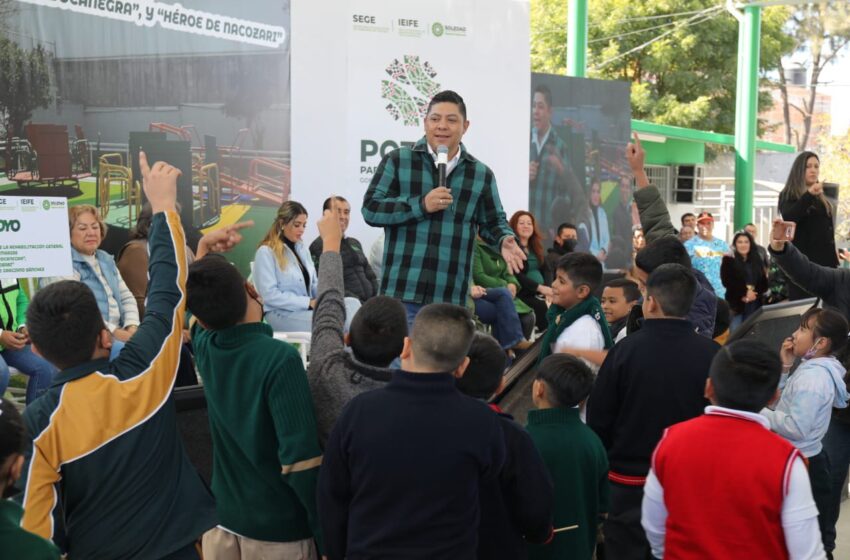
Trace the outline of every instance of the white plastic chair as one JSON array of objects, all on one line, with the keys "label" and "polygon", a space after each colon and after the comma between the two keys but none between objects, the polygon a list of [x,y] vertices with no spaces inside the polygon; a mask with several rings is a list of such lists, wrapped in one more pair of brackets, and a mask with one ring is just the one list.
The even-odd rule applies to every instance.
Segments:
[{"label": "white plastic chair", "polygon": [[309,364],[309,354],[311,342],[311,332],[282,332],[278,331],[273,334],[275,339],[287,342],[296,346],[306,369]]}]

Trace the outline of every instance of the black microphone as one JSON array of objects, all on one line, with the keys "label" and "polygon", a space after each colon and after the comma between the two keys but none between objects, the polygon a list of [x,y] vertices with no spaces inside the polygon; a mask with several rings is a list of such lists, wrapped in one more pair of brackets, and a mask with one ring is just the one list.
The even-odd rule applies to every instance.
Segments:
[{"label": "black microphone", "polygon": [[439,145],[437,149],[437,160],[436,160],[438,171],[438,187],[446,187],[448,155],[448,148],[444,145]]}]

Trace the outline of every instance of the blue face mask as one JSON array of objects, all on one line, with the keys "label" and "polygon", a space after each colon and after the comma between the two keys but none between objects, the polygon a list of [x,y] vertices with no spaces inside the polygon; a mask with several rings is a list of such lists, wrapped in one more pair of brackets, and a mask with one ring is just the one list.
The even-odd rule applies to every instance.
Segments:
[{"label": "blue face mask", "polygon": [[804,355],[802,359],[807,360],[812,358],[816,355],[817,351],[816,347],[821,338],[819,338],[814,341],[813,345]]}]

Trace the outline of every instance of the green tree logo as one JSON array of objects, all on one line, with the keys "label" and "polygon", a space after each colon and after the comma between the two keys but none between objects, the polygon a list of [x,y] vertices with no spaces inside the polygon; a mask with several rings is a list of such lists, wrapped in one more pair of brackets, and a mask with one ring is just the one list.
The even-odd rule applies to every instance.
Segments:
[{"label": "green tree logo", "polygon": [[43,200],[42,205],[43,209],[45,210],[49,210],[50,208],[50,202],[47,200]]},{"label": "green tree logo", "polygon": [[432,33],[435,37],[439,37],[443,35],[445,30],[444,26],[440,22],[436,22],[431,26]]},{"label": "green tree logo", "polygon": [[404,55],[403,62],[396,59],[385,69],[390,78],[381,81],[381,97],[389,102],[386,109],[394,120],[402,120],[405,126],[419,126],[427,113],[427,108],[429,101],[440,89],[440,84],[434,81],[437,73],[428,62],[421,62],[419,56],[413,55]]}]

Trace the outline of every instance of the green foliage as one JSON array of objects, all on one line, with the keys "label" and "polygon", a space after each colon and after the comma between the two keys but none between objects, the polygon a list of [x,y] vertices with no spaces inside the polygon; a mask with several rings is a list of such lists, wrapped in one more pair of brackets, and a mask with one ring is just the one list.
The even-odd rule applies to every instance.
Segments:
[{"label": "green foliage", "polygon": [[22,134],[24,123],[30,119],[34,110],[40,107],[47,107],[52,101],[49,67],[49,55],[41,46],[28,50],[23,49],[13,42],[0,35],[0,109],[0,133],[4,134],[11,129],[14,135]]},{"label": "green foliage", "polygon": [[[738,21],[715,0],[662,0],[650,2],[635,2],[631,0],[593,0],[588,3],[588,77],[630,81],[632,85],[632,117],[659,123],[730,133],[734,132],[737,63]],[[562,0],[531,0],[532,71],[559,74],[565,73],[567,1]],[[793,40],[782,31],[790,14],[786,7],[774,7],[763,10],[761,37],[761,69],[763,73],[777,68],[781,57],[793,50]],[[763,91],[759,98],[760,108],[770,107],[770,95]]]}]

